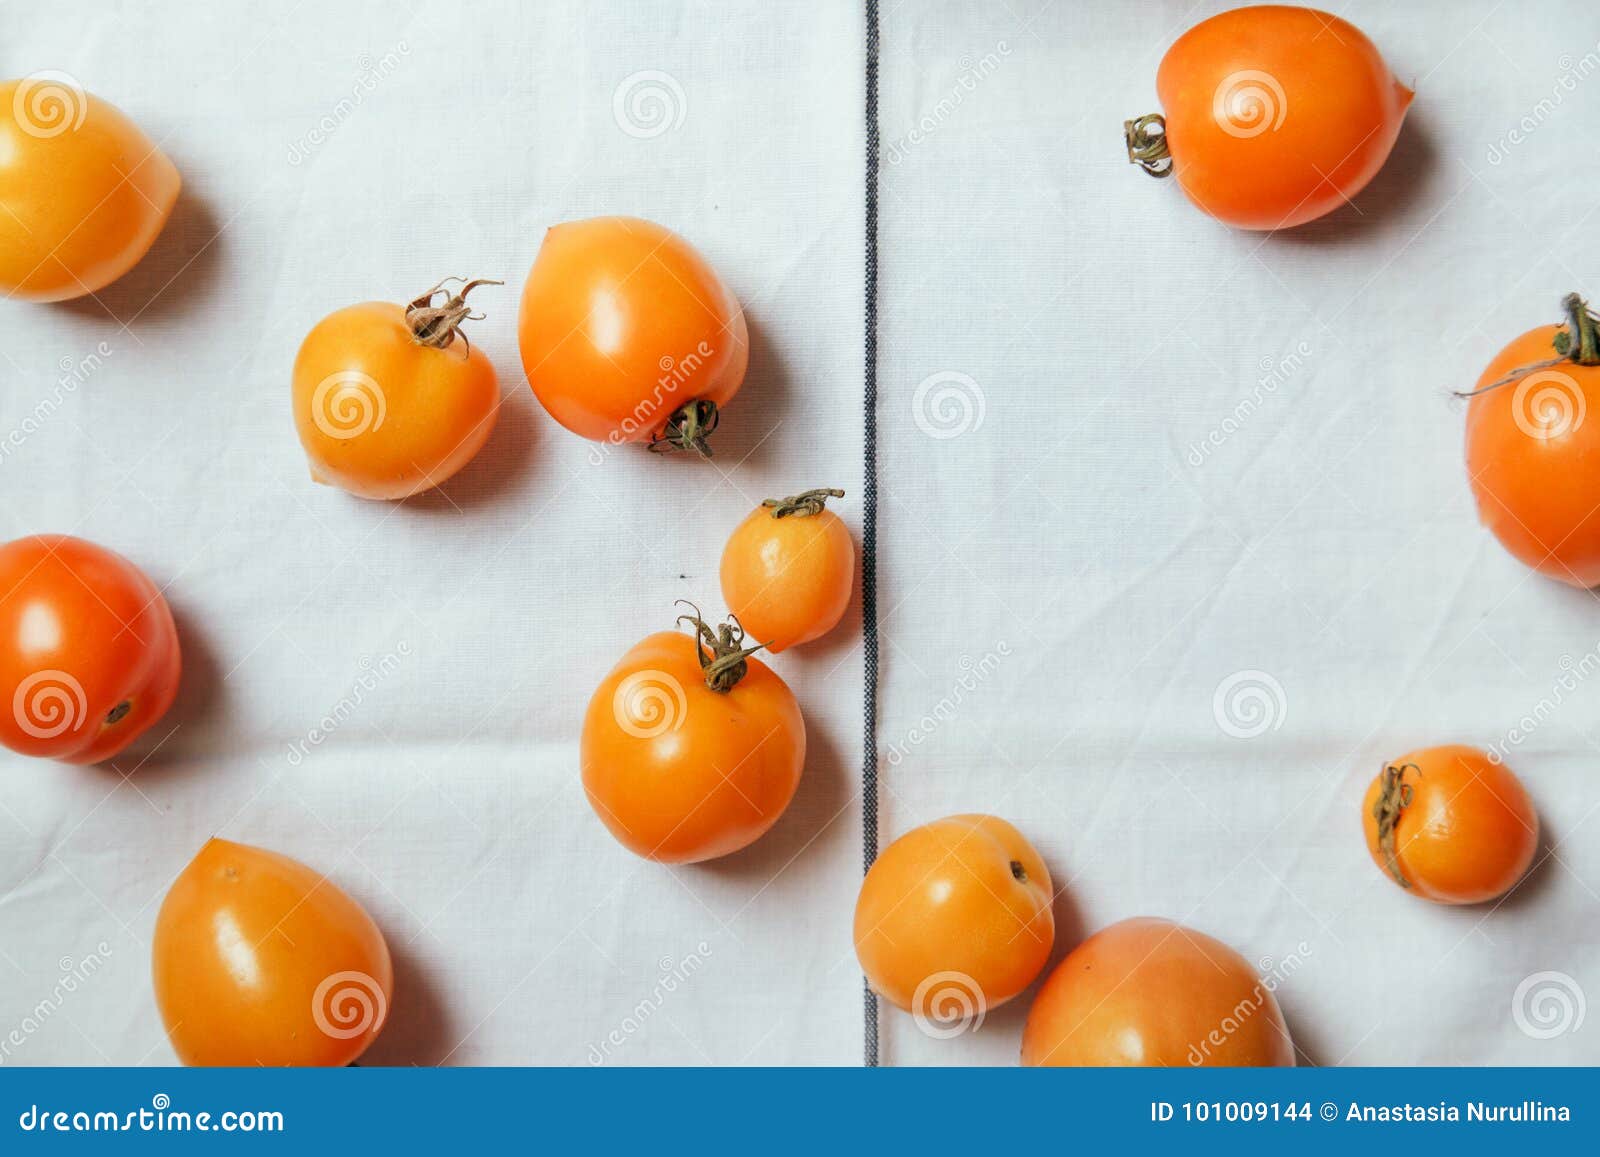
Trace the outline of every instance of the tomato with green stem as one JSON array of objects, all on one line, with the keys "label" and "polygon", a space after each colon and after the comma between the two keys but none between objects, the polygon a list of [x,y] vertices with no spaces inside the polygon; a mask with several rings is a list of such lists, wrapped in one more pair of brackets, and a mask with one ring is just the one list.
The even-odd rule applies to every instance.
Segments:
[{"label": "tomato with green stem", "polygon": [[849,531],[841,519],[824,505],[829,497],[843,497],[842,489],[814,489],[783,499],[769,499],[744,519],[727,541],[720,564],[721,588],[730,610],[751,637],[762,641],[773,654],[823,636],[837,625],[848,607],[854,581],[855,547]]}]

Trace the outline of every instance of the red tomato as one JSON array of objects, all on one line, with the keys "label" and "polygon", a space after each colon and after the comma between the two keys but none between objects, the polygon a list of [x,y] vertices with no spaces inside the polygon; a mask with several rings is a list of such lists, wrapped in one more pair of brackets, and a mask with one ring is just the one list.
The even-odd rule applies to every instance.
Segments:
[{"label": "red tomato", "polygon": [[1218,940],[1164,919],[1136,918],[1116,923],[1090,937],[1065,957],[1041,987],[1028,1016],[1022,1041],[1022,1064],[1032,1066],[1293,1066],[1294,1049],[1274,994],[1242,956]]},{"label": "red tomato", "polygon": [[174,620],[159,588],[132,563],[107,549],[70,536],[44,535],[15,540],[0,547],[0,703],[0,742],[15,751],[81,765],[113,757],[162,717],[175,699],[181,672],[180,650]]},{"label": "red tomato", "polygon": [[394,994],[391,958],[381,932],[360,905],[320,873],[277,852],[212,838],[174,881],[158,913],[152,949],[152,969],[157,1003],[171,1043],[183,1064],[215,1066],[344,1066],[357,1059],[381,1032]]},{"label": "red tomato", "polygon": [[1600,333],[1595,316],[1576,293],[1562,301],[1569,319],[1564,326],[1545,326],[1530,330],[1504,348],[1486,368],[1471,396],[1466,422],[1466,464],[1480,519],[1513,556],[1545,576],[1586,589],[1600,584],[1600,418]]},{"label": "red tomato", "polygon": [[718,423],[720,410],[741,387],[748,362],[748,334],[741,306],[703,258],[680,237],[656,223],[628,217],[599,217],[550,227],[524,288],[519,319],[519,341],[524,369],[536,397],[559,423],[585,438],[612,443],[647,442],[657,448],[694,449],[709,456],[708,437]]},{"label": "red tomato", "polygon": [[1359,193],[1382,167],[1396,140],[1413,93],[1393,77],[1375,46],[1362,32],[1339,17],[1309,8],[1266,5],[1230,10],[1196,24],[1170,47],[1157,72],[1157,90],[1164,112],[1126,122],[1129,158],[1158,176],[1174,173],[1184,193],[1201,209],[1229,225],[1255,231],[1295,226],[1335,210]]}]

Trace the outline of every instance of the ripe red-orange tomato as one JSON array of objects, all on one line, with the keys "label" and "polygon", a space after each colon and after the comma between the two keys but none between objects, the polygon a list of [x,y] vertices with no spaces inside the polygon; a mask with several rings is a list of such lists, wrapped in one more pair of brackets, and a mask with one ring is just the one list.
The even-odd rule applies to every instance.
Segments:
[{"label": "ripe red-orange tomato", "polygon": [[686,616],[696,634],[668,631],[651,635],[629,651],[604,679],[589,703],[582,731],[580,753],[583,788],[598,817],[618,841],[638,856],[670,863],[699,862],[741,850],[769,830],[789,805],[801,778],[807,746],[799,704],[786,684],[743,645],[743,634],[735,622],[714,630],[696,615]]},{"label": "ripe red-orange tomato", "polygon": [[1024,1029],[1021,1060],[1027,1066],[1175,1067],[1180,1066],[1294,1066],[1296,1053],[1272,989],[1240,954],[1212,937],[1160,918],[1133,918],[1109,926],[1084,941],[1063,959],[1037,992]]},{"label": "ripe red-orange tomato", "polygon": [[825,508],[826,498],[843,496],[840,489],[818,489],[780,500],[767,500],[738,525],[726,544],[720,564],[720,584],[729,609],[751,638],[761,641],[773,654],[820,637],[836,627],[848,606],[854,581],[855,547],[849,531],[841,519]]},{"label": "ripe red-orange tomato", "polygon": [[164,715],[176,696],[181,673],[180,647],[171,611],[158,587],[131,562],[110,550],[71,536],[39,535],[0,545],[0,743],[15,751],[76,764],[96,763],[118,754]]},{"label": "ripe red-orange tomato", "polygon": [[1329,213],[1349,201],[1377,174],[1394,146],[1413,93],[1394,78],[1375,46],[1361,31],[1337,16],[1305,7],[1265,5],[1234,9],[1206,19],[1182,35],[1167,52],[1157,71],[1157,92],[1164,112],[1126,123],[1130,159],[1159,175],[1174,174],[1185,194],[1198,207],[1227,224],[1255,231],[1292,227]]},{"label": "ripe red-orange tomato", "polygon": [[0,84],[0,287],[0,294],[29,301],[61,301],[97,292],[132,268],[149,250],[169,218],[179,196],[181,179],[173,163],[118,108],[85,92],[66,74],[46,72]]},{"label": "ripe red-orange tomato", "polygon": [[171,1044],[183,1064],[210,1066],[344,1066],[354,1061],[374,1042],[385,1022],[395,993],[391,958],[381,932],[362,907],[323,874],[291,858],[267,850],[216,838],[209,840],[173,883],[158,913],[152,948],[152,971],[157,1004]]},{"label": "ripe red-orange tomato", "polygon": [[442,484],[467,464],[487,441],[498,416],[499,395],[495,372],[485,353],[472,346],[459,326],[473,317],[464,296],[479,285],[499,282],[469,281],[454,293],[439,285],[406,306],[372,301],[338,310],[318,323],[302,343],[293,370],[293,407],[296,427],[316,482],[335,485],[366,499],[401,499]]},{"label": "ripe red-orange tomato", "polygon": [[1527,872],[1538,849],[1539,819],[1524,786],[1510,770],[1479,749],[1461,744],[1415,750],[1385,766],[1369,787],[1363,802],[1363,828],[1372,861],[1399,885],[1419,897],[1442,904],[1461,905],[1488,902],[1508,892]]},{"label": "ripe red-orange tomato", "polygon": [[548,230],[523,290],[518,327],[522,364],[535,396],[559,423],[585,438],[610,443],[646,442],[657,448],[693,449],[709,456],[709,436],[719,421],[720,411],[741,387],[748,363],[748,332],[739,303],[700,254],[674,232],[647,220],[612,216],[559,224]]},{"label": "ripe red-orange tomato", "polygon": [[1053,889],[1047,866],[1026,838],[1012,824],[993,816],[965,813],[913,828],[882,851],[863,880],[854,914],[854,940],[858,959],[871,989],[895,1006],[908,1011],[934,1036],[954,1035],[1021,992],[1043,969],[1054,942]]},{"label": "ripe red-orange tomato", "polygon": [[1600,584],[1600,385],[1600,338],[1595,317],[1577,293],[1563,299],[1566,324],[1533,328],[1510,343],[1488,365],[1471,394],[1466,423],[1466,464],[1480,519],[1514,557],[1545,576],[1586,589]]}]

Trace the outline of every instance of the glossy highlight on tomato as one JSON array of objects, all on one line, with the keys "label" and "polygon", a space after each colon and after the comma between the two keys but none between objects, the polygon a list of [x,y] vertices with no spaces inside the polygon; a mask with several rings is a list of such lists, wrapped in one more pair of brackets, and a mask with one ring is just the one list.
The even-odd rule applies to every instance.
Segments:
[{"label": "glossy highlight on tomato", "polygon": [[1157,176],[1175,175],[1184,193],[1199,208],[1229,225],[1250,230],[1274,230],[1296,226],[1327,214],[1353,199],[1379,171],[1393,148],[1414,93],[1394,78],[1375,46],[1361,31],[1338,16],[1305,7],[1266,5],[1234,9],[1206,19],[1185,32],[1169,49],[1158,68],[1156,86],[1163,112],[1126,122],[1129,158]]},{"label": "glossy highlight on tomato", "polygon": [[34,302],[62,301],[95,293],[128,272],[149,250],[169,218],[179,196],[182,181],[173,163],[138,127],[114,106],[86,92],[66,73],[45,72],[0,84],[0,294]]},{"label": "glossy highlight on tomato", "polygon": [[395,995],[391,956],[381,932],[363,908],[322,874],[288,856],[213,837],[172,883],[158,914],[152,948],[152,973],[158,1007],[172,1046],[183,1064],[201,1066],[345,1066],[359,1058],[382,1031]]},{"label": "glossy highlight on tomato", "polygon": [[1294,1066],[1296,1054],[1273,990],[1238,952],[1212,937],[1162,918],[1133,918],[1111,925],[1085,940],[1060,962],[1037,992],[1024,1029],[1020,1061],[1027,1066],[1205,1067],[1220,1066]]},{"label": "glossy highlight on tomato", "polygon": [[841,519],[824,505],[829,497],[843,497],[843,489],[817,489],[779,500],[767,500],[740,523],[726,543],[720,565],[721,587],[729,609],[751,637],[764,643],[772,654],[821,637],[837,625],[848,607],[854,581],[855,547],[849,531]]},{"label": "glossy highlight on tomato", "polygon": [[720,420],[721,410],[742,386],[748,362],[749,338],[742,308],[708,263],[682,238],[655,222],[611,215],[561,224],[549,228],[523,290],[518,328],[522,365],[535,395],[556,421],[584,438],[614,444],[641,442],[663,449],[684,449],[710,455],[710,436]]},{"label": "glossy highlight on tomato", "polygon": [[19,753],[87,765],[115,756],[166,714],[177,693],[181,672],[180,646],[172,614],[159,588],[131,562],[116,553],[81,539],[62,535],[38,535],[0,545],[0,743]]},{"label": "glossy highlight on tomato", "polygon": [[635,855],[668,863],[698,862],[730,854],[754,842],[774,825],[792,800],[805,764],[806,736],[799,704],[785,682],[753,654],[736,622],[713,629],[695,613],[683,617],[695,634],[667,631],[651,635],[627,652],[592,695],[583,724],[580,751],[582,782],[590,804],[612,835]]}]

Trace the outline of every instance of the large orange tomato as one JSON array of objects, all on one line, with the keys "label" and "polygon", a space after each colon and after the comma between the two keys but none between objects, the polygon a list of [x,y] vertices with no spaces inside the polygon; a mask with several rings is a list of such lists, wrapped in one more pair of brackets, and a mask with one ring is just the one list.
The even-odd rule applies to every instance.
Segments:
[{"label": "large orange tomato", "polygon": [[332,484],[364,498],[401,499],[441,484],[467,464],[488,439],[498,415],[499,395],[493,363],[459,330],[463,321],[474,318],[464,298],[475,286],[500,283],[476,279],[453,293],[438,286],[405,306],[373,301],[338,310],[317,324],[302,344],[293,371],[293,407],[297,429],[315,481]]},{"label": "large orange tomato", "polygon": [[1237,952],[1213,938],[1164,919],[1134,918],[1109,926],[1084,941],[1063,959],[1038,991],[1024,1028],[1021,1061],[1028,1066],[1293,1066],[1294,1048],[1272,989]]},{"label": "large orange tomato", "polygon": [[0,293],[30,301],[59,301],[94,293],[126,273],[146,254],[165,225],[178,198],[182,180],[172,162],[119,109],[83,91],[72,78],[60,73],[38,73],[20,80],[0,83]]},{"label": "large orange tomato", "polygon": [[1600,338],[1595,317],[1578,294],[1569,294],[1562,303],[1568,319],[1564,326],[1544,326],[1528,331],[1505,347],[1485,370],[1471,395],[1466,424],[1466,463],[1480,519],[1513,556],[1542,574],[1581,588],[1600,586]]},{"label": "large orange tomato", "polygon": [[625,217],[602,217],[556,225],[548,230],[521,297],[519,341],[524,370],[537,398],[559,423],[583,437],[608,443],[647,442],[657,448],[694,449],[709,456],[709,437],[723,407],[741,387],[748,362],[748,331],[741,306],[702,257],[681,237],[654,222]]},{"label": "large orange tomato", "polygon": [[176,697],[181,671],[180,649],[173,618],[161,591],[142,571],[120,555],[79,538],[43,534],[0,545],[0,742],[14,751],[83,765],[113,757],[164,715]]},{"label": "large orange tomato", "polygon": [[842,497],[843,489],[818,489],[780,500],[767,500],[736,528],[723,550],[719,580],[730,610],[751,637],[761,641],[773,653],[821,637],[836,626],[847,608],[853,586],[855,549],[847,526],[824,505],[828,497]]},{"label": "large orange tomato", "polygon": [[805,728],[798,703],[786,684],[743,645],[743,633],[735,622],[714,630],[696,614],[686,617],[696,634],[667,631],[651,635],[629,651],[600,684],[587,707],[580,748],[582,782],[591,806],[616,839],[639,856],[670,863],[696,862],[726,855],[749,845],[769,829],[788,806],[800,781],[805,755]]},{"label": "large orange tomato", "polygon": [[267,850],[214,838],[207,842],[172,885],[158,913],[152,951],[155,997],[170,1041],[183,1064],[213,1066],[343,1066],[359,1058],[382,1030],[393,996],[392,960],[381,932],[359,904],[320,873],[295,860]]},{"label": "large orange tomato", "polygon": [[1021,992],[1043,969],[1054,942],[1053,891],[1049,872],[1035,849],[1011,824],[994,816],[969,814],[947,817],[911,830],[884,849],[863,880],[854,915],[854,940],[858,959],[871,989],[894,1005],[912,1013],[933,1036],[952,1035]]},{"label": "large orange tomato", "polygon": [[1184,193],[1202,210],[1233,226],[1259,231],[1291,227],[1324,215],[1352,199],[1379,171],[1394,145],[1413,93],[1394,78],[1373,43],[1359,30],[1339,17],[1309,8],[1269,5],[1231,10],[1202,21],[1177,39],[1157,69],[1157,92],[1165,114],[1141,117],[1125,125],[1130,159],[1160,177],[1174,172]]},{"label": "large orange tomato", "polygon": [[1454,906],[1492,901],[1513,887],[1529,869],[1538,848],[1539,822],[1535,808],[1521,782],[1510,770],[1479,749],[1459,744],[1416,750],[1385,766],[1369,787],[1363,802],[1363,824],[1368,850],[1375,864],[1403,888],[1424,899]]}]

